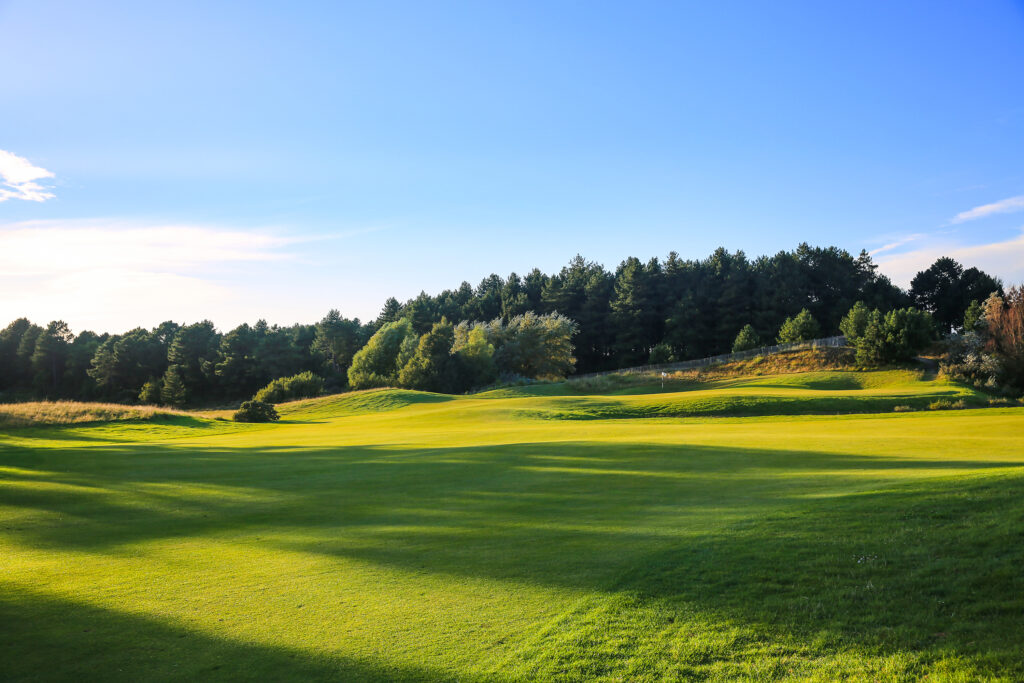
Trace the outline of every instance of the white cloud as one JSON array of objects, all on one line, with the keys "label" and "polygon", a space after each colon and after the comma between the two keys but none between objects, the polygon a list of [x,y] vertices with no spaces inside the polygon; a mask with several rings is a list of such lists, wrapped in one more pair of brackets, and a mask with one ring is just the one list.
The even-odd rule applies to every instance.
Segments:
[{"label": "white cloud", "polygon": [[950,222],[955,224],[987,217],[994,214],[1009,213],[1024,211],[1024,195],[1004,199],[993,203],[976,207],[958,214]]},{"label": "white cloud", "polygon": [[916,234],[907,235],[871,251],[870,254],[872,257],[892,250],[914,241],[915,241],[927,236],[922,233],[914,233]]},{"label": "white cloud", "polygon": [[1014,238],[999,242],[977,245],[966,245],[949,242],[932,244],[918,249],[897,254],[886,255],[876,260],[882,272],[891,278],[895,284],[907,287],[916,273],[927,268],[939,257],[948,256],[960,262],[966,267],[977,267],[990,274],[1002,278],[1006,284],[1024,283],[1024,227],[1021,234]]},{"label": "white cloud", "polygon": [[53,173],[40,167],[35,166],[26,159],[4,150],[0,150],[0,203],[9,199],[18,199],[30,201],[41,202],[54,197],[53,193],[35,181],[54,177]]},{"label": "white cloud", "polygon": [[300,240],[269,234],[191,225],[151,225],[126,222],[94,220],[74,220],[70,221],[32,221],[0,225],[0,272],[23,274],[63,273],[72,270],[95,270],[107,268],[122,268],[170,270],[195,268],[207,264],[228,262],[281,260],[291,256],[282,249]]},{"label": "white cloud", "polygon": [[194,225],[143,225],[124,222],[78,221],[37,221],[0,225],[0,318],[0,325],[22,315],[41,322],[62,318],[74,329],[119,332],[135,326],[150,327],[164,320],[192,321],[208,317],[219,322],[260,318],[260,272],[228,273],[231,266],[262,270],[266,264],[293,258],[287,247],[302,240],[278,235]]}]

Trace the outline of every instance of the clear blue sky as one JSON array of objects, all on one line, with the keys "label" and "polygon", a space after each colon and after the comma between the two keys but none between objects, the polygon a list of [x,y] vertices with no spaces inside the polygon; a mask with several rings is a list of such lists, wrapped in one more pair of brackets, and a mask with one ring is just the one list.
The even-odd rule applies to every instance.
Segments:
[{"label": "clear blue sky", "polygon": [[1024,11],[1022,2],[461,2],[221,2],[0,1],[0,199],[0,325],[17,315],[115,331],[172,318],[185,322],[209,316],[222,328],[262,316],[273,322],[313,321],[335,306],[348,316],[374,317],[388,295],[405,298],[512,271],[557,270],[578,252],[613,269],[627,255],[703,257],[719,245],[757,255],[795,247],[800,241],[871,250],[898,283],[945,252],[1013,282],[1024,280]]}]

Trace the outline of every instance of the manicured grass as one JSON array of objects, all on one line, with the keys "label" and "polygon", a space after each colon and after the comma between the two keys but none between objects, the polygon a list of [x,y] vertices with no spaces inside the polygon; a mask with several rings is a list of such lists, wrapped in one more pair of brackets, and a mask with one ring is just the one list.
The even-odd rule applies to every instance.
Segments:
[{"label": "manicured grass", "polygon": [[460,398],[387,389],[282,405],[280,425],[241,425],[199,417],[10,430],[0,442],[0,680],[656,680],[707,679],[1020,680],[1024,675],[1024,438],[1024,408],[894,413],[892,407],[948,397],[983,398],[962,387],[895,370],[889,373],[823,373],[722,379],[717,385],[680,384],[664,394],[642,385],[582,396],[564,385],[545,385]]}]

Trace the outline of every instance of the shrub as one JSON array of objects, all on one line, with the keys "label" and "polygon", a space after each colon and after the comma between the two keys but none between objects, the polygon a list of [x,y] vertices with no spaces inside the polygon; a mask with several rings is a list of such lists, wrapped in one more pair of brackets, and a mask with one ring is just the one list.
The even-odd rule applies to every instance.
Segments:
[{"label": "shrub", "polygon": [[755,349],[760,346],[760,341],[752,325],[746,324],[740,331],[734,341],[731,352],[735,353]]},{"label": "shrub", "polygon": [[891,311],[883,316],[877,309],[870,313],[863,334],[856,340],[857,362],[862,365],[872,365],[911,360],[934,339],[934,326],[930,314],[913,308],[905,308]]},{"label": "shrub", "polygon": [[1017,394],[1024,393],[1024,287],[1018,286],[1009,289],[1003,298],[993,294],[985,303],[983,316],[987,341],[985,351],[997,359],[1001,370],[996,382],[1006,390]]},{"label": "shrub", "polygon": [[254,400],[269,403],[280,403],[284,401],[315,397],[321,394],[323,390],[323,379],[311,372],[307,371],[296,375],[275,379],[255,394]]},{"label": "shrub", "polygon": [[912,412],[915,410],[912,406],[906,405],[896,405],[893,409],[894,412]]},{"label": "shrub", "polygon": [[149,379],[143,386],[139,394],[139,401],[145,404],[154,405],[160,403],[161,393],[161,382],[157,379]]},{"label": "shrub", "polygon": [[786,319],[780,329],[778,337],[779,343],[788,343],[808,341],[815,339],[820,335],[820,327],[818,323],[805,307],[798,315]]},{"label": "shrub", "polygon": [[553,313],[538,315],[529,311],[512,318],[503,326],[492,324],[490,328],[497,339],[503,343],[496,344],[495,362],[502,374],[509,373],[532,378],[561,378],[572,372],[576,362],[573,352],[572,338],[578,329],[576,323],[561,314]]},{"label": "shrub", "polygon": [[234,413],[233,418],[235,422],[260,423],[275,421],[279,420],[279,415],[273,405],[261,401],[251,400],[242,403],[239,410]]},{"label": "shrub", "polygon": [[983,331],[984,323],[984,309],[980,302],[976,300],[972,300],[965,312],[963,329],[964,333],[977,332]]},{"label": "shrub", "polygon": [[667,344],[663,342],[654,346],[651,350],[648,360],[648,364],[657,365],[667,364],[673,362],[673,356],[671,347]]},{"label": "shrub", "polygon": [[468,375],[470,386],[485,386],[493,382],[497,376],[497,367],[494,360],[495,346],[487,338],[487,331],[483,323],[473,323],[463,322],[453,328],[454,338],[452,353],[460,357]]},{"label": "shrub", "polygon": [[966,408],[966,404],[963,398],[954,402],[947,399],[941,399],[928,404],[928,410],[938,410],[961,409]]},{"label": "shrub", "polygon": [[452,354],[451,350],[454,342],[454,330],[451,324],[444,319],[434,324],[431,330],[420,338],[415,352],[399,373],[398,384],[406,388],[447,393],[455,393],[467,390],[473,381],[469,365],[460,354]]},{"label": "shrub", "polygon": [[858,301],[854,305],[843,318],[840,323],[840,330],[847,339],[849,344],[855,344],[858,339],[864,335],[870,318],[870,312],[866,305],[862,301]]},{"label": "shrub", "polygon": [[160,398],[164,404],[179,407],[185,404],[187,400],[187,391],[183,381],[180,369],[178,365],[172,365],[168,369],[164,376],[160,393]]},{"label": "shrub", "polygon": [[348,372],[349,385],[354,389],[361,389],[397,385],[399,372],[415,353],[419,340],[410,321],[405,319],[384,324],[369,340],[366,345],[355,354]]}]

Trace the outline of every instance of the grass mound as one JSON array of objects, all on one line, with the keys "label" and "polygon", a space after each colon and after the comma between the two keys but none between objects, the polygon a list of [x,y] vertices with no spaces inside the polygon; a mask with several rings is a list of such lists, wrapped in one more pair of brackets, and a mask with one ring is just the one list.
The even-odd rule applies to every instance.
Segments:
[{"label": "grass mound", "polygon": [[279,404],[277,410],[283,419],[300,420],[345,417],[363,414],[387,412],[418,404],[441,403],[454,400],[452,396],[440,394],[402,389],[371,389]]},{"label": "grass mound", "polygon": [[989,397],[971,388],[943,379],[929,379],[923,372],[911,370],[890,370],[886,371],[834,371],[739,377],[726,376],[698,381],[687,378],[669,378],[662,391],[660,385],[634,384],[581,396],[537,397],[521,406],[523,416],[547,419],[575,420],[736,416],[867,413],[891,412],[898,407],[907,410],[923,410],[938,401],[957,403],[962,407],[988,407]]}]

